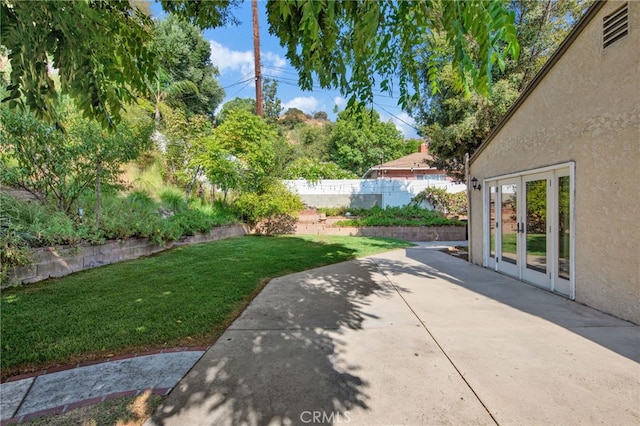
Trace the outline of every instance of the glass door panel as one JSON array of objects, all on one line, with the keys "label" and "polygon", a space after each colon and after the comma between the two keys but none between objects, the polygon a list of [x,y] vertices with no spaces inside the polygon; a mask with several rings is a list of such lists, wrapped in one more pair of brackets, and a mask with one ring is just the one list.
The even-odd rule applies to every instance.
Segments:
[{"label": "glass door panel", "polygon": [[518,186],[516,183],[500,184],[501,196],[500,225],[499,226],[501,234],[501,261],[513,264],[517,264],[517,247],[518,231],[517,208],[517,198]]},{"label": "glass door panel", "polygon": [[557,273],[555,279],[555,291],[571,297],[571,270],[570,266],[571,256],[571,213],[570,176],[559,176],[557,179],[557,186],[558,190],[556,194],[557,215],[556,236],[557,240],[556,245],[556,251]]},{"label": "glass door panel", "polygon": [[490,186],[489,197],[489,228],[490,232],[489,236],[490,240],[489,245],[490,243],[489,254],[490,258],[495,259],[496,253],[496,212],[497,190],[497,186]]},{"label": "glass door panel", "polygon": [[558,277],[566,279],[570,279],[570,231],[571,227],[570,204],[570,176],[562,176],[558,178],[558,208],[559,206],[558,215],[559,224],[558,229]]},{"label": "glass door panel", "polygon": [[526,237],[525,241],[526,245],[526,268],[547,274],[547,240],[546,236],[547,228],[547,179],[526,182],[526,217],[525,221],[526,225],[525,229]]}]

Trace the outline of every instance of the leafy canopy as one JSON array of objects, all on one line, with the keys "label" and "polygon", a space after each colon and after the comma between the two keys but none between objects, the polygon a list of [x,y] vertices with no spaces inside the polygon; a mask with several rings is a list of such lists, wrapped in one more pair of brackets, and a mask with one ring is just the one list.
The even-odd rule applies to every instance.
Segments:
[{"label": "leafy canopy", "polygon": [[[507,54],[517,57],[519,52],[514,23],[515,16],[507,10],[501,0],[464,1],[437,0],[421,1],[322,1],[269,0],[267,4],[269,31],[280,38],[282,46],[287,49],[287,57],[299,73],[299,84],[303,89],[312,90],[315,76],[322,88],[337,88],[350,97],[350,105],[358,99],[366,103],[373,99],[373,89],[378,83],[382,90],[393,92],[392,79],[398,77],[400,94],[399,103],[405,108],[420,98],[422,64],[429,66],[428,81],[432,91],[437,89],[439,81],[438,68],[434,66],[441,57],[440,47],[433,43],[433,34],[442,33],[453,50],[451,62],[467,91],[471,85],[482,93],[489,93],[492,71],[495,64],[502,68]],[[410,96],[411,88],[417,92]]]},{"label": "leafy canopy", "polygon": [[[443,58],[436,66],[440,70],[441,90],[429,97],[424,97],[413,106],[412,114],[424,135],[430,138],[430,151],[434,158],[432,165],[460,179],[464,179],[464,154],[474,152],[536,74],[571,28],[572,24],[582,15],[588,2],[584,0],[564,0],[560,1],[538,0],[510,0],[507,6],[516,18],[517,37],[521,50],[520,57],[506,60],[504,69],[492,69],[494,83],[492,93],[487,97],[474,93],[467,96],[459,91],[456,71],[451,64],[454,52],[444,35],[440,34],[433,38]],[[433,70],[425,63],[421,72],[426,76]]]},{"label": "leafy canopy", "polygon": [[333,126],[329,139],[330,158],[343,169],[361,176],[372,166],[404,156],[405,148],[404,138],[392,122],[382,122],[377,112],[373,110],[367,111],[355,105],[339,113],[337,123]]},{"label": "leafy canopy", "polygon": [[211,63],[211,46],[203,36],[199,28],[174,15],[158,22],[154,32],[154,44],[158,54],[159,67],[157,86],[166,94],[165,98],[168,105],[184,110],[189,115],[212,115],[224,96],[224,91],[216,79],[218,72],[217,68]]},{"label": "leafy canopy", "polygon": [[[145,93],[147,81],[153,80],[157,70],[157,57],[151,43],[152,20],[136,6],[136,2],[105,0],[67,0],[38,2],[2,0],[0,8],[0,32],[3,46],[8,49],[11,63],[11,72],[6,101],[13,107],[29,108],[37,117],[53,121],[57,120],[55,108],[60,91],[74,99],[85,117],[95,118],[104,126],[110,126],[120,121],[125,105],[134,99],[137,93]],[[177,14],[201,28],[218,26],[233,20],[229,12],[238,2],[234,0],[211,0],[204,2],[179,1],[161,1],[164,11]],[[56,87],[49,73],[49,60],[60,76],[60,88]]]}]

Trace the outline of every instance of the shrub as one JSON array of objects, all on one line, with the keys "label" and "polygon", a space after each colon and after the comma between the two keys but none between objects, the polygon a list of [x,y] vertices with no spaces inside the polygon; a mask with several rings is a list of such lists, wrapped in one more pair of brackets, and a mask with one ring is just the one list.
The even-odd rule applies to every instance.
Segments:
[{"label": "shrub", "polygon": [[181,228],[182,235],[191,236],[197,233],[209,232],[216,224],[216,220],[205,213],[198,210],[186,210],[166,219],[166,223],[175,224]]},{"label": "shrub", "polygon": [[416,205],[409,205],[401,207],[390,207],[383,209],[379,207],[375,207],[369,210],[362,210],[358,211],[358,218],[340,221],[335,225],[344,226],[445,226],[449,225],[458,226],[462,226],[465,224],[456,220],[447,219],[442,212],[422,208]]},{"label": "shrub", "polygon": [[443,188],[431,187],[427,187],[412,199],[412,204],[419,205],[424,202],[428,202],[435,209],[447,214],[453,214],[457,215],[466,214],[467,210],[467,195],[465,191],[463,191],[453,194],[449,193]]},{"label": "shrub", "polygon": [[[280,182],[272,182],[263,193],[247,192],[240,195],[234,204],[239,217],[243,219],[252,226],[255,226],[258,231],[264,231],[266,234],[283,229],[290,229],[283,224],[277,225],[276,222],[290,222],[290,218],[296,219],[299,212],[304,206],[299,196],[288,190],[285,185]],[[260,227],[256,225],[266,220],[270,221],[271,225]]]},{"label": "shrub", "polygon": [[168,188],[164,190],[159,194],[161,202],[161,207],[164,211],[170,215],[179,213],[187,209],[187,204],[181,191],[174,188]]},{"label": "shrub", "polygon": [[0,283],[4,283],[8,276],[8,272],[15,268],[30,264],[32,260],[32,251],[29,246],[30,236],[21,230],[22,227],[12,224],[8,217],[0,217]]}]

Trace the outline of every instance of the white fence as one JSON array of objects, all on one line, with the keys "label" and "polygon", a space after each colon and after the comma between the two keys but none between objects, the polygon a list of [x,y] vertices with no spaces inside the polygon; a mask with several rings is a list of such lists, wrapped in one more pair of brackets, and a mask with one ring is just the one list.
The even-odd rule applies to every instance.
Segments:
[{"label": "white fence", "polygon": [[395,206],[401,206],[409,204],[412,198],[427,187],[445,188],[450,193],[455,193],[466,190],[466,185],[443,181],[429,180],[372,179],[366,180],[321,180],[317,182],[311,182],[304,180],[284,180],[285,185],[291,190],[299,194],[305,204],[315,207],[337,207],[346,206],[355,208],[360,207],[370,208],[376,205],[383,208]]}]

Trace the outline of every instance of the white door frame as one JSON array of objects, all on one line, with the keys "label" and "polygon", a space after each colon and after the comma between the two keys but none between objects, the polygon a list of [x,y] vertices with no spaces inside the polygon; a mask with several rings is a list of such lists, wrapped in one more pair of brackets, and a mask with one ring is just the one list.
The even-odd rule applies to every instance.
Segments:
[{"label": "white door frame", "polygon": [[[575,231],[576,227],[575,198],[575,162],[569,162],[541,168],[487,178],[482,180],[483,196],[483,266],[505,273],[520,279],[559,293],[574,300],[576,291],[575,284]],[[524,252],[526,232],[518,234],[517,252],[518,264],[517,269],[500,267],[501,245],[501,231],[496,227],[495,250],[496,259],[490,258],[490,210],[489,206],[491,185],[497,187],[495,206],[496,213],[495,217],[496,223],[501,217],[501,210],[502,204],[500,186],[503,182],[510,181],[519,182],[517,205],[518,205],[517,220],[524,225],[526,221],[526,212],[520,206],[525,206],[526,188],[526,182],[543,178],[547,180],[547,278],[542,285],[540,276],[526,270],[526,253]],[[558,208],[558,185],[559,177],[570,176],[570,221],[569,280],[559,277]]]}]

